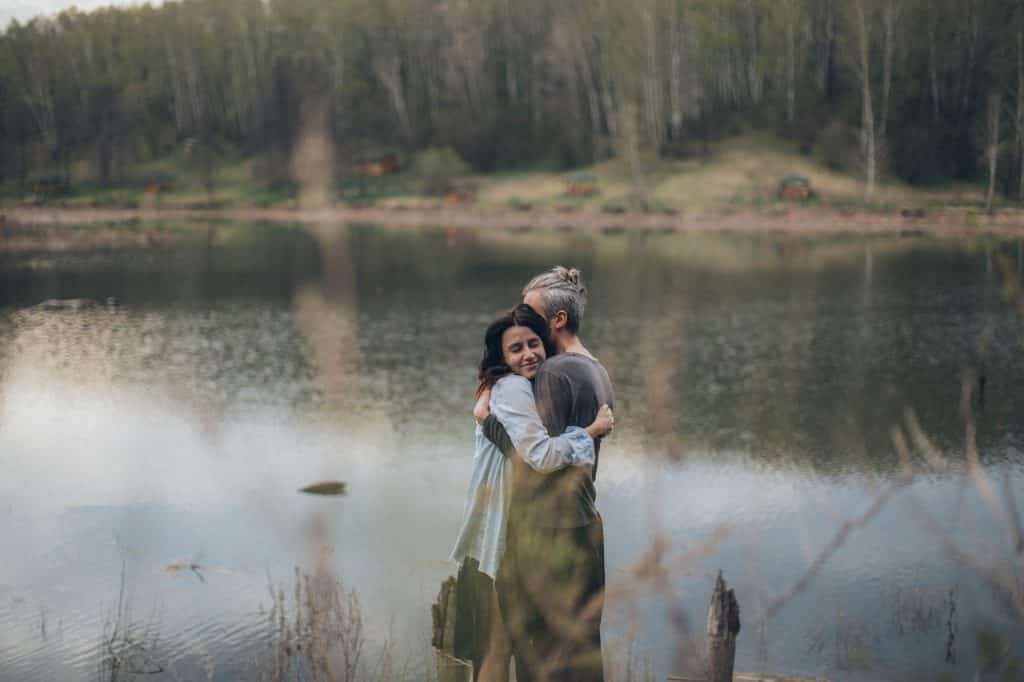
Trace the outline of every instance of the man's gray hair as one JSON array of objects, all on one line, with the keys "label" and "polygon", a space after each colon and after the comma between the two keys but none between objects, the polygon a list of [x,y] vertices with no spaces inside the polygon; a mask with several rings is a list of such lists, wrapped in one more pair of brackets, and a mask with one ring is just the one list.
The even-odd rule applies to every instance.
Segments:
[{"label": "man's gray hair", "polygon": [[531,291],[537,290],[541,292],[544,305],[545,317],[550,318],[562,310],[566,310],[567,316],[566,330],[574,334],[578,332],[587,301],[586,289],[581,282],[581,272],[575,268],[568,268],[561,266],[556,266],[551,269],[534,277],[523,289],[524,296]]}]

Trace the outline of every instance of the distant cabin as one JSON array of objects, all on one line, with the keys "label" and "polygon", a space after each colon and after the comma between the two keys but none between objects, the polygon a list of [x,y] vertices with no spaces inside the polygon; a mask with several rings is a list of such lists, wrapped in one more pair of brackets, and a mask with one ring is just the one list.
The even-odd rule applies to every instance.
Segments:
[{"label": "distant cabin", "polygon": [[795,175],[790,175],[783,178],[780,183],[777,194],[780,199],[790,201],[802,201],[811,198],[813,195],[809,179],[803,176]]},{"label": "distant cabin", "polygon": [[353,167],[353,172],[357,174],[376,177],[386,175],[397,172],[400,167],[398,156],[394,154],[388,154],[379,156],[370,157],[356,162]]},{"label": "distant cabin", "polygon": [[33,194],[42,195],[60,195],[70,192],[71,187],[69,182],[63,178],[56,176],[44,177],[33,179],[29,185]]},{"label": "distant cabin", "polygon": [[566,179],[565,194],[573,196],[590,196],[595,195],[599,192],[596,178],[592,174],[583,172],[570,174]]},{"label": "distant cabin", "polygon": [[174,183],[174,178],[172,175],[163,173],[153,173],[141,177],[141,183],[145,194],[150,195],[165,193],[173,189]]}]

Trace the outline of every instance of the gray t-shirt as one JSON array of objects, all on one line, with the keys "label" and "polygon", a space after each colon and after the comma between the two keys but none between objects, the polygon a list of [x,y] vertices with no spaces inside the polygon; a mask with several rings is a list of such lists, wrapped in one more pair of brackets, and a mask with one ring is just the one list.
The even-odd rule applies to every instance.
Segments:
[{"label": "gray t-shirt", "polygon": [[[550,473],[540,473],[532,469],[519,457],[507,452],[513,461],[513,492],[509,516],[512,523],[525,519],[540,527],[569,528],[589,525],[597,517],[595,484],[600,448],[600,439],[595,444],[595,463],[593,467],[569,467]],[[607,371],[597,360],[577,353],[562,353],[551,358],[542,364],[532,384],[539,414],[550,436],[558,436],[571,426],[585,427],[593,422],[601,405],[606,404],[613,407],[613,390]],[[500,423],[495,419],[488,419],[483,430],[489,439],[500,446],[509,440],[499,431]]]},{"label": "gray t-shirt", "polygon": [[[477,427],[473,471],[466,503],[463,522],[450,559],[461,563],[466,558],[477,559],[479,571],[494,579],[505,547],[514,473],[513,460],[505,456],[503,451],[484,436],[484,429]],[[519,458],[523,459],[535,472],[552,472],[568,466],[593,466],[595,459],[595,443],[584,429],[570,426],[558,437],[550,436],[538,413],[531,382],[520,376],[513,374],[501,378],[493,387],[490,400],[490,411],[504,426]]]}]

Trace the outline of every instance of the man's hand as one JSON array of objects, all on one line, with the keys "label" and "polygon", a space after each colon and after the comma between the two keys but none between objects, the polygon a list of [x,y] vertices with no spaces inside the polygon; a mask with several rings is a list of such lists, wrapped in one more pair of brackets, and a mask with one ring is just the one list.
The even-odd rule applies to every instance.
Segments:
[{"label": "man's hand", "polygon": [[603,437],[612,431],[614,427],[614,416],[612,410],[607,404],[602,404],[594,421],[585,429],[590,436],[595,439]]},{"label": "man's hand", "polygon": [[473,410],[474,417],[478,423],[482,425],[490,413],[489,408],[489,402],[491,394],[491,388],[486,388],[479,396]]}]

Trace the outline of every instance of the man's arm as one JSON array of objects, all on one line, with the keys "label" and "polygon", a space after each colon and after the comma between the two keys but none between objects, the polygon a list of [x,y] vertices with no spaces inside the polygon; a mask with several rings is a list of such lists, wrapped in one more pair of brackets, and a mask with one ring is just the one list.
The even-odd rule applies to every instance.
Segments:
[{"label": "man's arm", "polygon": [[521,378],[515,378],[495,387],[494,412],[485,419],[482,426],[484,435],[508,457],[518,456],[533,469],[541,473],[549,473],[573,465],[593,465],[595,457],[594,441],[587,430],[573,426],[554,436],[549,434],[538,413],[532,389],[529,382]]},{"label": "man's arm", "polygon": [[554,436],[563,433],[567,428],[572,405],[572,388],[567,378],[563,375],[556,372],[544,371],[543,365],[535,377],[533,388],[537,410],[549,434]]},{"label": "man's arm", "polygon": [[482,424],[483,432],[486,438],[497,447],[508,458],[514,457],[517,453],[514,445],[506,430],[499,420],[493,414],[489,414]]}]

